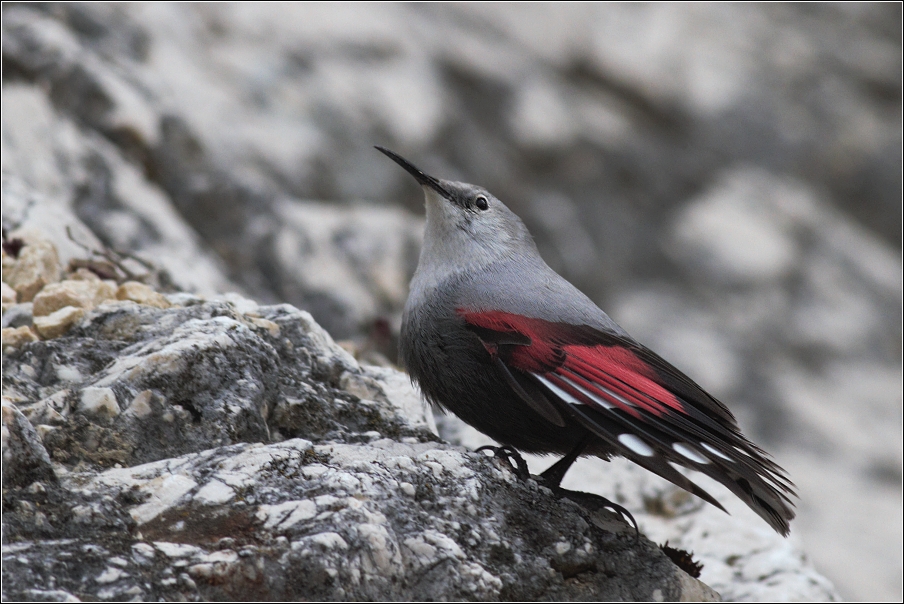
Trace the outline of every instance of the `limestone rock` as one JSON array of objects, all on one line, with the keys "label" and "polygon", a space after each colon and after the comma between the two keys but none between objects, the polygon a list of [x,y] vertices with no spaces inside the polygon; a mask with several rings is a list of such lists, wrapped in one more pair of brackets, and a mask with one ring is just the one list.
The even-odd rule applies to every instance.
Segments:
[{"label": "limestone rock", "polygon": [[18,347],[28,342],[37,341],[37,337],[32,329],[26,326],[10,327],[2,329],[2,347],[4,350],[8,347]]},{"label": "limestone rock", "polygon": [[117,299],[117,291],[115,283],[110,281],[104,281],[99,280],[67,280],[46,286],[34,297],[33,306],[33,313],[35,317],[41,317],[49,315],[65,307],[69,306],[89,310],[106,301]]},{"label": "limestone rock", "polygon": [[[179,288],[208,293],[237,288],[224,274],[222,264],[211,251],[205,249],[154,184],[144,180],[140,169],[118,154],[109,142],[82,129],[72,120],[58,114],[47,96],[34,86],[6,83],[2,89],[4,129],[9,134],[3,141],[3,224],[9,232],[22,228],[41,231],[56,244],[63,266],[75,261],[98,260],[86,248],[101,252],[105,249],[123,250],[146,262],[150,262],[150,266],[130,258],[123,258],[122,266],[129,270],[128,279],[143,278],[164,290]],[[52,281],[44,278],[42,285]]]},{"label": "limestone rock", "polygon": [[35,329],[42,338],[47,339],[57,338],[65,334],[75,322],[81,319],[85,312],[83,308],[72,306],[65,306],[45,316],[38,316],[34,317],[34,325]]},{"label": "limestone rock", "polygon": [[37,481],[52,481],[56,479],[52,469],[50,458],[33,426],[16,407],[4,398],[2,406],[2,437],[3,481],[4,493],[8,488],[25,487]]},{"label": "limestone rock", "polygon": [[[606,461],[596,458],[581,458],[575,463],[563,480],[563,488],[599,495],[626,506],[635,518],[643,533],[657,541],[690,552],[694,561],[702,565],[700,580],[727,601],[771,601],[779,599],[802,601],[841,601],[834,585],[817,570],[802,550],[799,537],[793,530],[789,539],[779,536],[742,502],[715,481],[698,473],[693,479],[721,502],[731,515],[709,505],[663,479],[622,458]],[[442,436],[473,449],[493,442],[453,416],[443,416],[438,423]],[[536,455],[524,455],[532,473],[538,473],[550,466],[554,460]]]},{"label": "limestone rock", "polygon": [[362,367],[305,313],[287,305],[261,306],[235,295],[214,301],[180,294],[179,305],[164,309],[138,304],[106,304],[87,312],[66,337],[37,342],[4,355],[4,493],[5,546],[4,598],[48,597],[50,592],[108,599],[139,596],[143,599],[490,599],[718,599],[716,594],[675,567],[661,551],[610,512],[557,496],[532,481],[519,481],[505,464],[438,441],[431,416],[404,376],[390,369]]},{"label": "limestone rock", "polygon": [[[166,309],[145,305],[112,303],[87,312],[77,328],[62,340],[48,339],[32,352],[5,358],[6,376],[24,401],[52,401],[57,393],[66,404],[49,406],[69,421],[47,441],[52,456],[71,465],[83,462],[107,466],[113,462],[133,465],[225,444],[302,436],[309,438],[339,437],[349,431],[398,437],[429,431],[433,424],[405,379],[375,368],[362,368],[304,313],[287,306],[262,307],[236,296],[232,302],[212,302],[182,297],[182,305]],[[32,368],[51,362],[40,383],[34,380]],[[79,444],[85,430],[97,434],[90,449]],[[48,423],[46,411],[35,411],[37,423]],[[46,317],[35,317],[38,327],[65,309]]]},{"label": "limestone rock", "polygon": [[18,231],[10,234],[10,239],[20,240],[23,244],[15,256],[3,252],[3,281],[15,290],[19,301],[24,302],[30,302],[45,285],[56,282],[59,278],[61,270],[55,245],[34,231]]},{"label": "limestone rock", "polygon": [[[544,257],[634,335],[732,407],[747,434],[773,452],[805,493],[793,531],[848,600],[901,600],[902,527],[901,479],[901,150],[900,4],[795,4],[362,5],[350,10],[329,4],[16,4],[3,5],[4,73],[2,159],[3,227],[40,227],[56,244],[63,265],[89,257],[84,248],[122,250],[156,266],[128,259],[130,274],[162,292],[180,289],[207,295],[240,288],[269,305],[282,300],[303,308],[363,359],[392,362],[405,280],[417,256],[422,196],[408,175],[369,147],[376,143],[395,149],[431,173],[487,186],[526,220]],[[31,310],[22,298],[3,313],[3,327],[31,326]],[[296,404],[274,411],[292,426],[305,421]],[[124,411],[136,396],[117,395]],[[153,396],[135,409],[156,408]]]},{"label": "limestone rock", "polygon": [[98,419],[113,418],[120,414],[121,410],[116,398],[114,391],[110,388],[87,387],[81,390],[80,397],[79,411],[86,416]]},{"label": "limestone rock", "polygon": [[75,270],[70,272],[65,276],[64,280],[83,281],[100,281],[101,277],[96,273],[84,267],[79,267]]},{"label": "limestone rock", "polygon": [[129,281],[120,285],[116,291],[116,299],[121,300],[130,300],[140,304],[162,308],[168,308],[172,304],[163,296],[144,283]]},{"label": "limestone rock", "polygon": [[274,208],[277,227],[272,245],[272,263],[269,269],[283,274],[279,288],[279,296],[311,311],[332,335],[343,338],[356,335],[377,317],[401,318],[399,312],[407,296],[408,282],[415,268],[414,262],[422,240],[423,224],[406,211],[362,205],[343,209],[318,202],[279,202]]},{"label": "limestone rock", "polygon": [[[382,438],[366,444],[315,444],[301,438],[274,444],[241,444],[123,469],[110,469],[91,478],[72,476],[34,496],[25,492],[8,519],[20,541],[4,568],[6,597],[25,596],[28,590],[52,588],[109,599],[125,597],[214,600],[228,595],[235,599],[430,599],[434,598],[535,600],[546,597],[564,600],[583,598],[656,600],[713,599],[715,595],[676,569],[655,546],[645,540],[637,541],[630,529],[615,533],[598,529],[590,515],[531,483],[518,482],[486,458],[433,442],[402,443]],[[35,539],[26,515],[40,501],[43,513],[55,519],[48,528],[61,544],[53,547]],[[52,585],[33,569],[54,568]],[[77,485],[79,489],[64,500],[60,490]],[[86,574],[93,579],[88,587],[81,583]],[[79,564],[70,562],[77,551]]]},{"label": "limestone rock", "polygon": [[17,297],[17,292],[4,281],[0,282],[0,286],[2,286],[2,302],[4,313],[8,306],[14,305],[18,302]]}]

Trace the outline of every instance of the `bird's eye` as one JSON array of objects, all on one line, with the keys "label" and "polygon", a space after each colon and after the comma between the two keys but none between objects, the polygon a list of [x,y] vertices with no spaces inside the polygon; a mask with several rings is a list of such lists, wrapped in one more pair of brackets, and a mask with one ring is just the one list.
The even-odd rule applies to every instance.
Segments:
[{"label": "bird's eye", "polygon": [[475,200],[475,205],[479,210],[484,211],[489,208],[488,200],[485,196],[479,195]]}]

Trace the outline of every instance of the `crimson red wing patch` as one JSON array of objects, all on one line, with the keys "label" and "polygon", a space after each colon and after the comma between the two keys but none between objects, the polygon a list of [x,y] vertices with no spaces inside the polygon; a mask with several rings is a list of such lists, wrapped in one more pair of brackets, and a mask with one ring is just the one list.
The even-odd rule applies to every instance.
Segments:
[{"label": "crimson red wing patch", "polygon": [[718,502],[673,467],[673,463],[703,472],[725,485],[782,534],[787,534],[789,520],[794,516],[788,495],[793,495],[793,487],[782,470],[742,434],[730,410],[658,355],[628,338],[586,326],[551,322],[499,311],[468,311],[461,309],[458,313],[481,341],[490,356],[507,371],[519,372],[538,382],[558,411],[543,408],[536,400],[525,401],[548,418],[570,417],[627,458],[721,508]]}]

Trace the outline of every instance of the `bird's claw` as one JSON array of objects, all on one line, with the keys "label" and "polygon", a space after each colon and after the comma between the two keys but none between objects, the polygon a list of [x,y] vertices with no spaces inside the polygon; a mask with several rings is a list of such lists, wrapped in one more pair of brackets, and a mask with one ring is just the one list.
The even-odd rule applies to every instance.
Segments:
[{"label": "bird's claw", "polygon": [[[548,485],[551,490],[586,507],[592,502],[592,509],[608,509],[617,514],[623,522],[629,523],[634,527],[636,539],[640,538],[639,526],[635,519],[628,509],[601,496],[593,494],[572,491],[561,488],[558,483],[562,479],[559,477],[555,484]],[[527,480],[531,476],[526,462],[517,450],[510,446],[498,446],[488,445],[477,448],[474,452],[492,451],[495,457],[504,460],[520,480]],[[542,474],[539,478],[542,483],[548,481]]]},{"label": "bird's claw", "polygon": [[474,452],[492,451],[495,457],[506,461],[518,478],[522,480],[527,480],[531,476],[526,462],[517,450],[512,447],[507,445],[499,447],[490,445],[477,448]]},{"label": "bird's claw", "polygon": [[630,521],[635,530],[635,536],[638,540],[640,537],[639,527],[634,517],[626,508],[607,499],[603,498],[604,500],[601,507],[610,509],[615,513],[624,521]]},{"label": "bird's claw", "polygon": [[622,521],[626,523],[630,522],[634,529],[636,539],[640,539],[640,533],[638,523],[630,512],[624,507],[602,496],[590,493],[567,490],[560,487],[555,487],[551,489],[560,497],[566,498],[576,503],[585,509],[591,512],[595,512],[601,509],[607,509],[617,514]]}]

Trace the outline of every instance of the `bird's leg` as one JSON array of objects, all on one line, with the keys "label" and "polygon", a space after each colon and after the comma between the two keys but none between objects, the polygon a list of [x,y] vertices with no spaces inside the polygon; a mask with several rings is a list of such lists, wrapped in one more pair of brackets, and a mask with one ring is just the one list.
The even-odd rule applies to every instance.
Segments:
[{"label": "bird's leg", "polygon": [[[610,509],[617,514],[624,520],[630,520],[635,530],[636,538],[640,537],[639,528],[636,521],[627,509],[599,495],[565,490],[559,486],[564,475],[573,463],[592,441],[593,437],[588,433],[582,439],[575,448],[564,457],[540,475],[544,481],[544,485],[563,496],[589,509],[605,508]],[[488,445],[477,448],[474,452],[492,451],[496,457],[505,460],[511,467],[519,479],[526,480],[531,476],[526,462],[516,449],[508,445],[499,447]]]},{"label": "bird's leg", "polygon": [[477,448],[474,452],[481,452],[487,450],[492,451],[495,457],[505,460],[512,468],[519,479],[526,480],[531,476],[526,462],[517,450],[508,445],[499,447],[488,445]]},{"label": "bird's leg", "polygon": [[576,502],[589,509],[603,508],[610,509],[621,517],[623,521],[629,520],[634,527],[636,538],[640,536],[638,524],[631,513],[624,507],[601,496],[593,494],[572,491],[561,489],[560,484],[568,469],[592,442],[593,436],[588,432],[569,453],[540,475],[544,482],[544,486],[558,492],[563,496]]},{"label": "bird's leg", "polygon": [[588,432],[570,452],[540,475],[544,482],[544,486],[551,488],[558,488],[564,476],[570,467],[583,452],[590,443],[593,438]]}]

